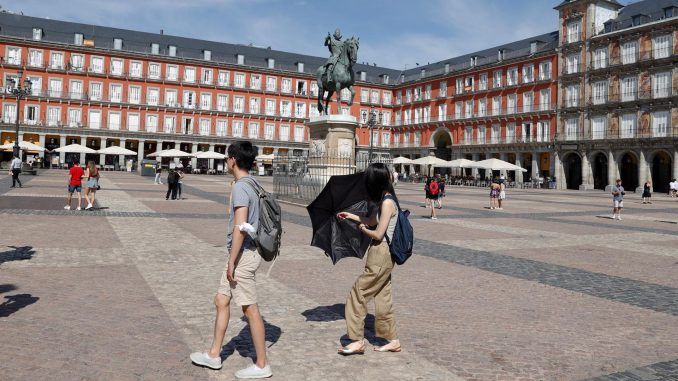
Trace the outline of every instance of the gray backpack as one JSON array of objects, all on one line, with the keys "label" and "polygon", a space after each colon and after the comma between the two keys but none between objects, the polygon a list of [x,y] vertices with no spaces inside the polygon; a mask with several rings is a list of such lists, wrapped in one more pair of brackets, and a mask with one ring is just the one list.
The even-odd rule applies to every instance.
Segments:
[{"label": "gray backpack", "polygon": [[281,208],[273,196],[265,190],[254,180],[250,178],[244,178],[245,182],[254,190],[258,197],[259,207],[259,212],[258,225],[256,228],[256,237],[252,237],[257,247],[258,252],[265,261],[272,261],[278,256],[280,251],[282,231]]}]

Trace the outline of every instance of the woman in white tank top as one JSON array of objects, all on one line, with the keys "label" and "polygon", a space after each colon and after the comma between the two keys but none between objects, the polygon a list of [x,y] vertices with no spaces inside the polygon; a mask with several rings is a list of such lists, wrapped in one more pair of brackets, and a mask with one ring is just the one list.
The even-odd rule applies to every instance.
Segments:
[{"label": "woman in white tank top", "polygon": [[394,264],[385,236],[392,237],[397,219],[398,212],[392,182],[391,173],[383,163],[374,163],[369,166],[364,174],[369,197],[369,201],[379,204],[379,212],[369,217],[359,217],[353,214],[343,212],[338,214],[338,218],[352,220],[359,224],[360,232],[372,239],[366,257],[365,269],[354,284],[347,298],[345,310],[348,337],[352,340],[350,344],[339,349],[338,353],[344,355],[361,354],[365,353],[364,328],[364,321],[367,314],[367,300],[374,298],[375,304],[375,330],[376,336],[388,340],[388,344],[378,347],[374,347],[374,351],[385,352],[401,352],[401,346],[398,339],[392,302],[392,295],[391,274]]}]

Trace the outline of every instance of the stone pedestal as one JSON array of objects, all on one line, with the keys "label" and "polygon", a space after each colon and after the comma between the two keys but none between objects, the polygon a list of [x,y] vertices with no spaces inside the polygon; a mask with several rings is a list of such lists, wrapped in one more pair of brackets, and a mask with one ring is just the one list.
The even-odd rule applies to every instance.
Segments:
[{"label": "stone pedestal", "polygon": [[324,186],[332,175],[343,175],[353,173],[355,169],[355,132],[358,125],[356,118],[349,115],[325,115],[312,119],[306,124],[309,128],[310,145],[308,169],[312,180]]}]

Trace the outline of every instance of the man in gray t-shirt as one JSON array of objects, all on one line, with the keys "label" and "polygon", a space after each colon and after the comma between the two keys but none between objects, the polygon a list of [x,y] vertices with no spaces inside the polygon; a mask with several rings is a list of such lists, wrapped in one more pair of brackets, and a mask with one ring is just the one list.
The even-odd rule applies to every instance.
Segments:
[{"label": "man in gray t-shirt", "polygon": [[210,349],[205,352],[194,352],[190,356],[193,363],[213,369],[222,368],[221,350],[229,320],[231,303],[240,306],[247,319],[256,356],[255,363],[235,373],[236,378],[245,378],[250,379],[272,377],[272,372],[267,360],[265,340],[265,325],[258,306],[256,283],[256,273],[261,263],[261,257],[258,253],[255,243],[246,230],[241,228],[247,223],[257,230],[259,215],[259,199],[250,182],[257,182],[248,175],[256,156],[256,151],[250,142],[240,141],[229,145],[226,162],[229,171],[236,178],[231,191],[230,214],[228,226],[227,243],[229,254],[228,263],[223,272],[214,302],[217,308],[214,329],[214,336]]},{"label": "man in gray t-shirt", "polygon": [[[254,227],[255,232],[258,226],[259,208],[258,196],[248,181],[256,181],[250,176],[245,176],[234,183],[231,194],[230,213],[227,238],[227,247],[230,252],[232,245],[232,236],[234,228],[234,221],[235,209],[242,207],[247,207],[248,213],[247,222]],[[241,250],[256,250],[256,245],[251,237],[247,235],[244,240]]]},{"label": "man in gray t-shirt", "polygon": [[621,179],[616,179],[616,185],[612,186],[611,192],[613,196],[613,213],[612,220],[617,219],[621,221],[622,220],[621,216],[621,212],[623,208],[623,199],[625,192]]}]

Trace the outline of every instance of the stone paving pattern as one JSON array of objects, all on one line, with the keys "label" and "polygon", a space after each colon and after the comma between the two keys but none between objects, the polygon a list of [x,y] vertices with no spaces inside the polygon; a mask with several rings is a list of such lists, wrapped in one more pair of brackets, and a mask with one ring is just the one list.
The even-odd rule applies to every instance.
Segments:
[{"label": "stone paving pattern", "polygon": [[[426,219],[421,184],[399,184],[397,190],[403,206],[410,209],[416,234],[415,256],[393,273],[397,324],[404,349],[401,354],[368,353],[360,357],[342,358],[334,353],[344,338],[343,302],[363,263],[357,259],[346,259],[333,266],[321,251],[309,246],[312,230],[304,207],[285,203],[283,252],[274,265],[264,264],[258,275],[260,303],[266,323],[268,348],[275,379],[284,380],[613,380],[677,380],[678,370],[678,201],[656,193],[653,205],[641,205],[638,195],[627,195],[624,221],[609,220],[611,199],[602,192],[511,190],[504,211],[487,210],[487,190],[451,187],[437,221]],[[25,188],[8,189],[8,175],[0,179],[0,380],[205,380],[232,380],[234,371],[249,364],[254,355],[247,325],[234,307],[222,356],[227,357],[220,372],[192,366],[187,354],[210,345],[214,313],[212,299],[226,259],[225,242],[230,176],[186,176],[183,201],[164,201],[165,186],[154,185],[150,177],[104,172],[96,212],[63,211],[66,171],[51,170],[34,177],[23,176]],[[367,316],[368,342],[379,344],[373,333],[373,315]],[[261,181],[270,189],[270,177]]]}]

